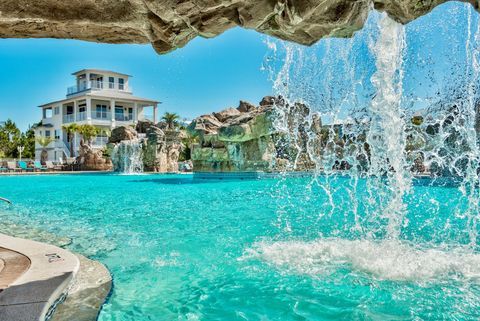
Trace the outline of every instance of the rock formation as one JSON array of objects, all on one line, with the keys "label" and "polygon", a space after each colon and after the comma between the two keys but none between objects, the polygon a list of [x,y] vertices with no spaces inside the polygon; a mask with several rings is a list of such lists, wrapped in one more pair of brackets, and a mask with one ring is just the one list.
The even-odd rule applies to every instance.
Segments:
[{"label": "rock formation", "polygon": [[155,124],[149,121],[139,121],[135,129],[127,126],[121,126],[114,129],[109,140],[109,149],[113,150],[115,145],[125,141],[139,140],[142,154],[143,168],[145,171],[160,172],[176,172],[178,169],[178,160],[180,152],[183,147],[181,142],[182,132],[178,130],[169,130],[161,123]]},{"label": "rock formation", "polygon": [[[346,37],[362,27],[372,3],[375,9],[386,12],[395,20],[406,23],[427,13],[446,0],[327,0],[323,1],[301,0],[290,1],[286,0],[170,0],[166,1],[154,0],[1,0],[0,4],[0,38],[67,38],[109,43],[151,43],[157,52],[164,53],[183,46],[196,37],[214,37],[235,26],[251,29],[283,39],[307,45],[311,45],[323,37],[331,36]],[[478,1],[468,0],[474,7],[478,10]]]},{"label": "rock formation", "polygon": [[[307,123],[318,129],[311,132],[320,135],[321,123],[318,117],[312,116],[313,121],[307,121],[311,111],[304,105],[300,104],[288,105],[281,98],[265,97],[258,107],[246,102],[241,101],[238,108],[229,108],[213,114],[200,116],[193,121],[188,128],[190,135],[199,137],[199,143],[194,145],[192,149],[192,159],[195,172],[230,172],[253,171],[297,170],[305,170],[313,168],[314,164],[307,152],[307,139],[306,135]],[[287,126],[285,133],[275,129],[274,122],[280,118],[279,111],[286,117],[285,122]]]},{"label": "rock formation", "polygon": [[112,163],[109,158],[104,156],[102,150],[97,150],[92,148],[90,144],[88,144],[81,142],[79,150],[79,155],[77,158],[76,163],[80,165],[80,170],[95,171],[106,171],[112,169]]}]

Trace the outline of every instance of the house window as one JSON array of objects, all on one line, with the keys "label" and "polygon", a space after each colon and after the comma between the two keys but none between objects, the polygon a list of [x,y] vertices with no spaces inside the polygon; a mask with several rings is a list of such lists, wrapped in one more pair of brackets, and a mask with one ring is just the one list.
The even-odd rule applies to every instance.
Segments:
[{"label": "house window", "polygon": [[46,130],[45,133],[45,137],[50,137],[51,135],[51,134],[50,130]]},{"label": "house window", "polygon": [[124,81],[126,81],[122,78],[120,78],[118,79],[119,85],[119,90],[124,90]]},{"label": "house window", "polygon": [[115,85],[114,81],[114,77],[109,77],[109,87],[110,89],[114,89],[114,83]]},{"label": "house window", "polygon": [[74,107],[72,106],[66,106],[66,114],[69,115],[74,113]]},{"label": "house window", "polygon": [[54,109],[54,113],[55,115],[59,115],[60,111],[60,108],[59,107],[55,107]]},{"label": "house window", "polygon": [[55,139],[60,139],[60,130],[56,130],[54,131]]},{"label": "house window", "polygon": [[49,108],[44,109],[44,118],[51,118],[52,116],[52,109],[51,107]]},{"label": "house window", "polygon": [[107,106],[105,105],[96,105],[96,118],[101,119],[107,119]]},{"label": "house window", "polygon": [[79,112],[85,112],[86,110],[86,105],[84,104],[80,105],[79,106]]}]

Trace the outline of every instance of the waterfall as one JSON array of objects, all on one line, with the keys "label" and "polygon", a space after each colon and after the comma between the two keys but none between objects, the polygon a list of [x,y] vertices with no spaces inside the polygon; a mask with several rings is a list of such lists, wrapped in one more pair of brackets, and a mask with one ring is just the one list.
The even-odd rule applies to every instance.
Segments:
[{"label": "waterfall", "polygon": [[138,174],[143,173],[143,160],[142,143],[140,139],[133,139],[131,140],[124,140],[117,144],[114,148],[111,156],[114,169],[114,171],[124,174]]},{"label": "waterfall", "polygon": [[[451,242],[477,249],[480,194],[479,184],[480,154],[478,134],[480,119],[477,110],[480,103],[480,27],[478,14],[468,4],[447,4],[452,7],[449,23],[441,23],[447,19],[433,12],[434,20],[439,22],[439,28],[426,28],[420,19],[406,26],[399,24],[382,13],[372,11],[363,29],[349,39],[325,39],[310,48],[271,39],[267,40],[269,52],[265,58],[264,67],[273,83],[274,94],[283,98],[275,107],[277,116],[274,125],[289,148],[287,169],[296,170],[299,161],[307,154],[315,168],[312,178],[301,193],[290,189],[286,176],[272,189],[277,205],[277,227],[288,233],[295,233],[295,222],[291,221],[289,211],[298,211],[301,203],[320,197],[327,200],[317,206],[315,213],[305,211],[304,218],[311,220],[311,229],[330,227],[325,237],[357,238],[372,241],[380,240],[442,243],[447,236]],[[430,204],[428,220],[420,227],[413,226],[410,221],[412,192],[418,179],[416,175],[429,176],[428,184],[448,184],[457,188],[460,193],[459,199],[451,200],[442,199],[426,190],[422,201]],[[321,119],[321,134],[312,130],[315,119]],[[431,229],[428,240],[414,228]],[[453,203],[454,212],[445,215],[443,210]],[[298,104],[308,105],[308,112],[299,112]],[[461,31],[451,31],[458,25],[464,26]],[[456,229],[450,228],[454,222]]]},{"label": "waterfall", "polygon": [[[403,26],[389,18],[386,14],[382,14],[378,22],[379,32],[378,40],[370,42],[371,49],[375,57],[376,72],[371,76],[371,81],[376,91],[369,107],[370,117],[370,125],[366,140],[371,149],[370,164],[368,173],[371,178],[368,185],[371,194],[386,195],[386,197],[372,198],[378,200],[377,209],[380,215],[386,217],[388,221],[387,232],[388,237],[398,238],[405,211],[403,197],[410,191],[412,176],[406,161],[406,128],[404,115],[401,105],[403,73],[402,67],[403,61],[403,53],[405,45],[405,35]],[[379,178],[385,175],[388,178],[386,182]]]}]

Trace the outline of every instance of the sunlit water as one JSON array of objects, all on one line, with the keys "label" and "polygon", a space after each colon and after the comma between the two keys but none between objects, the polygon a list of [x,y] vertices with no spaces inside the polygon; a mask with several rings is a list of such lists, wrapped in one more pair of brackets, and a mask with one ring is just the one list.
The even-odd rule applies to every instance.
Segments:
[{"label": "sunlit water", "polygon": [[[432,186],[429,179],[415,180],[411,192],[405,200],[406,207],[405,218],[409,223],[402,226],[397,239],[385,238],[388,217],[372,221],[366,213],[368,195],[364,180],[359,181],[357,214],[353,212],[348,192],[343,186],[349,186],[350,177],[328,178],[336,206],[332,208],[328,195],[322,187],[326,184],[325,176],[313,181],[311,177],[279,179],[194,181],[190,176],[157,175],[133,176],[111,175],[63,175],[56,176],[0,177],[0,195],[11,199],[15,206],[1,206],[1,223],[27,225],[73,239],[68,248],[103,262],[112,272],[114,280],[113,292],[101,312],[99,320],[407,320],[437,320],[441,319],[472,320],[480,317],[480,254],[469,246],[468,219],[455,214],[459,208],[468,208],[468,201],[462,199],[458,186],[449,180],[441,182],[443,186]],[[289,223],[288,230],[279,218],[281,209],[285,210]],[[354,227],[358,224],[373,232],[367,238]],[[278,189],[282,192],[285,198],[278,197]]]}]

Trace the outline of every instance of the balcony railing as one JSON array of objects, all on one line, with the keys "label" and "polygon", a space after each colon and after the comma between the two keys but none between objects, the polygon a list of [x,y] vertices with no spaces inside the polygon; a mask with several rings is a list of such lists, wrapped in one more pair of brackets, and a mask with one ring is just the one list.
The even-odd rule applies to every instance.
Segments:
[{"label": "balcony railing", "polygon": [[64,115],[63,118],[63,123],[70,123],[75,121],[74,114],[66,114],[68,115]]},{"label": "balcony railing", "polygon": [[99,81],[87,81],[89,82],[81,83],[78,85],[71,86],[67,88],[67,95],[72,95],[82,91],[91,90],[101,90],[105,89],[110,90],[115,90],[127,92],[131,92],[131,88],[129,88],[126,84],[122,84],[117,82]]},{"label": "balcony railing", "polygon": [[105,146],[108,142],[108,137],[104,137],[101,136],[97,137],[92,141],[94,142],[92,142],[94,146]]},{"label": "balcony railing", "polygon": [[115,120],[118,121],[133,121],[133,114],[127,114],[119,113],[115,113]]},{"label": "balcony railing", "polygon": [[86,112],[78,112],[76,118],[77,121],[82,121],[86,120]]},{"label": "balcony railing", "polygon": [[96,111],[92,111],[92,119],[101,120],[106,120],[110,121],[111,119],[111,112]]}]

